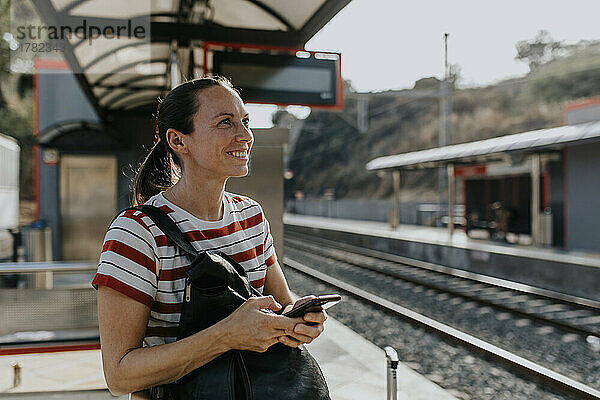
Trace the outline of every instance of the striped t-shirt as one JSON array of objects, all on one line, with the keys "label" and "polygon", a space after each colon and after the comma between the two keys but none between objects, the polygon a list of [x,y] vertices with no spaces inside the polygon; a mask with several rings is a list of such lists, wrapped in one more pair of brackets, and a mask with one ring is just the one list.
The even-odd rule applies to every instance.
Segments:
[{"label": "striped t-shirt", "polygon": [[[135,300],[147,305],[151,310],[144,341],[147,346],[169,343],[175,340],[185,288],[185,274],[192,260],[180,249],[172,244],[150,218],[140,211],[129,210],[120,214],[109,227],[105,237],[97,272],[92,282],[92,286],[104,285],[116,290]],[[197,251],[218,251],[227,254],[243,266],[252,285],[262,293],[267,267],[277,262],[268,222],[260,205],[250,198],[225,192],[223,199],[224,212],[221,221],[202,220],[170,202],[160,193],[152,197],[145,203],[161,208],[174,221]]]}]

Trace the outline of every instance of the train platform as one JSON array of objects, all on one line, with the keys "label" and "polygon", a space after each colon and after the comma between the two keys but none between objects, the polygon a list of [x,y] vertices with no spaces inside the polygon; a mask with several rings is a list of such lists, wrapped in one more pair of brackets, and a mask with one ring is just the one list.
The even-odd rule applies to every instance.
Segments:
[{"label": "train platform", "polygon": [[[102,371],[100,350],[79,351],[0,356],[0,399],[15,399],[28,400],[48,398],[48,392],[55,392],[52,398],[63,399],[114,399],[107,391]],[[333,318],[329,318],[326,324],[326,331],[316,340],[307,346],[320,364],[328,382],[333,400],[371,400],[386,399],[386,359],[384,351]],[[455,399],[451,394],[400,362],[397,370],[398,382],[398,398],[418,400],[433,399]],[[21,366],[21,384],[13,389],[13,365],[17,361]],[[126,399],[127,395],[118,398]]]},{"label": "train platform", "polygon": [[284,214],[285,231],[315,235],[415,259],[470,271],[584,297],[600,300],[600,294],[597,289],[600,284],[600,254],[574,251],[568,252],[557,249],[499,243],[486,240],[469,238],[463,230],[455,230],[451,238],[446,228],[431,227],[412,225],[401,225],[395,230],[388,223],[290,214]]}]

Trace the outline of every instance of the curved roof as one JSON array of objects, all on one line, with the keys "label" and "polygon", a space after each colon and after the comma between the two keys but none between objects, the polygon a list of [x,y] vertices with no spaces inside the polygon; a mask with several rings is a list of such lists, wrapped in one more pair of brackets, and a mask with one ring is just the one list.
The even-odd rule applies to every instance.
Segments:
[{"label": "curved roof", "polygon": [[475,162],[505,153],[518,152],[536,152],[556,150],[569,145],[578,144],[590,141],[600,141],[600,121],[531,131],[483,140],[441,147],[401,154],[380,157],[372,160],[366,164],[367,170],[374,170],[408,168],[420,168],[433,167],[454,162]]},{"label": "curved roof", "polygon": [[76,26],[86,19],[90,25],[96,22],[102,26],[113,23],[117,25],[128,19],[149,26],[149,39],[124,38],[114,39],[103,37],[94,38],[93,49],[87,45],[87,41],[74,35],[64,41],[64,55],[86,95],[102,119],[106,111],[154,108],[156,97],[170,89],[170,63],[175,56],[178,67],[185,76],[201,76],[203,68],[201,43],[206,41],[303,48],[304,44],[352,0],[96,0],[35,0],[34,4],[47,26]]}]

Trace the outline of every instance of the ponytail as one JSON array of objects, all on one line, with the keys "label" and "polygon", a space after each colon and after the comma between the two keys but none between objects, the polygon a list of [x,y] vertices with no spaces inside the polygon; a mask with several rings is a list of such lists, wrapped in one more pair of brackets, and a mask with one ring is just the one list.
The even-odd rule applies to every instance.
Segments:
[{"label": "ponytail", "polygon": [[141,205],[151,197],[169,188],[175,183],[174,163],[171,155],[168,151],[165,143],[161,139],[154,145],[140,166],[134,179],[134,191],[133,206]]},{"label": "ponytail", "polygon": [[161,102],[160,98],[155,123],[155,133],[158,139],[138,169],[133,184],[133,205],[140,205],[144,203],[151,197],[173,186],[177,180],[182,167],[181,162],[166,142],[166,132],[170,127],[184,134],[189,134],[193,132],[194,128],[193,120],[199,108],[200,104],[198,93],[207,88],[215,86],[222,86],[238,92],[227,78],[219,76],[206,78],[200,78],[187,81],[173,88]]}]

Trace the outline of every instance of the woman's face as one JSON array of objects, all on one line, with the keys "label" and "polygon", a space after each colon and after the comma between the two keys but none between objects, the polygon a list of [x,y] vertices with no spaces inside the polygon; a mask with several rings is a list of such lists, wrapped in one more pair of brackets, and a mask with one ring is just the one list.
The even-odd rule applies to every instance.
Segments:
[{"label": "woman's face", "polygon": [[200,108],[194,119],[194,130],[191,134],[182,136],[189,151],[187,159],[184,165],[184,169],[192,168],[187,172],[206,174],[211,177],[217,178],[246,176],[248,172],[248,162],[253,141],[253,135],[249,127],[249,116],[239,95],[230,89],[220,86],[215,86],[204,90],[199,93]]}]

